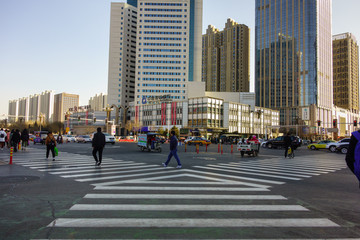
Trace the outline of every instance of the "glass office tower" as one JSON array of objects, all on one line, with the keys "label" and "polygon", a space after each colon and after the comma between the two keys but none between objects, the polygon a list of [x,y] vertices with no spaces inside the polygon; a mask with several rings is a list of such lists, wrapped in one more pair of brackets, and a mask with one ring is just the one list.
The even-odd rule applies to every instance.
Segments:
[{"label": "glass office tower", "polygon": [[[314,125],[316,120],[320,120],[324,123],[330,123],[333,98],[332,67],[332,0],[256,0],[256,24],[255,49],[256,53],[255,60],[255,82],[256,102],[257,106],[275,109],[280,111],[280,125],[293,125],[298,124],[300,120],[307,120],[309,125]],[[302,116],[302,111],[305,107],[310,114],[309,118]]]}]

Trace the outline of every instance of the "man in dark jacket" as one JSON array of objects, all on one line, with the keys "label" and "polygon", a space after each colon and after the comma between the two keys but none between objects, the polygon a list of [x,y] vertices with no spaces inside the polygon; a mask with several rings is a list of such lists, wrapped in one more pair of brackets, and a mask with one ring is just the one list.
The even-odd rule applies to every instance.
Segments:
[{"label": "man in dark jacket", "polygon": [[290,146],[292,151],[294,150],[292,146],[292,140],[289,132],[284,138],[284,143],[285,153],[285,157],[286,159],[288,153],[288,149]]},{"label": "man in dark jacket", "polygon": [[[101,132],[101,127],[97,128],[97,133],[94,134],[92,141],[92,145],[93,149],[92,153],[94,158],[96,162],[95,165],[100,166],[102,161],[102,155],[103,149],[105,145],[106,141],[105,139],[105,135]],[[99,158],[97,158],[97,152],[99,152]]]},{"label": "man in dark jacket", "polygon": [[[360,130],[356,131],[358,132],[353,132],[351,137],[348,149],[345,160],[346,160],[347,165],[352,172],[356,175],[360,183],[360,181],[360,174],[359,169],[355,169],[355,154],[356,146],[358,142],[358,139],[360,134]],[[359,183],[359,188],[360,186],[360,184]],[[357,136],[357,137],[355,136],[356,134]]]},{"label": "man in dark jacket", "polygon": [[166,168],[169,163],[172,157],[173,156],[174,156],[178,164],[176,168],[181,168],[182,166],[179,158],[177,154],[177,149],[178,141],[175,135],[175,131],[171,131],[170,146],[170,152],[168,156],[167,161],[164,163],[161,164]]},{"label": "man in dark jacket", "polygon": [[15,129],[17,130],[13,133],[11,140],[12,141],[12,145],[14,148],[14,152],[17,152],[18,145],[20,141],[20,134],[19,129]]}]

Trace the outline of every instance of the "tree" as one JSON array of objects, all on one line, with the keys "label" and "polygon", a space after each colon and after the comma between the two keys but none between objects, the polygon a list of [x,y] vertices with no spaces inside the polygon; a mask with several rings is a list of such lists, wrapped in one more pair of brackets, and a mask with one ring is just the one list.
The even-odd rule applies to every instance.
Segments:
[{"label": "tree", "polygon": [[157,132],[158,133],[160,134],[158,135],[165,136],[166,136],[167,132],[166,133],[163,127],[160,127]]},{"label": "tree", "polygon": [[171,131],[175,131],[175,134],[179,139],[180,133],[179,129],[175,126],[173,126],[170,131],[171,133]]}]

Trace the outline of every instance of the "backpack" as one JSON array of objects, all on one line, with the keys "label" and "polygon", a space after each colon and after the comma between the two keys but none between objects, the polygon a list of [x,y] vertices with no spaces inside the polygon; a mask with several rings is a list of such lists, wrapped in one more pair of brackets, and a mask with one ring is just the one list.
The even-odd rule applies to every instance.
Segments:
[{"label": "backpack", "polygon": [[53,138],[50,138],[50,141],[49,146],[55,146],[55,142]]},{"label": "backpack", "polygon": [[4,138],[5,136],[2,132],[0,135],[0,138]]},{"label": "backpack", "polygon": [[355,147],[354,156],[354,173],[360,182],[360,132],[356,131],[352,133],[354,134],[353,135],[358,141]]}]

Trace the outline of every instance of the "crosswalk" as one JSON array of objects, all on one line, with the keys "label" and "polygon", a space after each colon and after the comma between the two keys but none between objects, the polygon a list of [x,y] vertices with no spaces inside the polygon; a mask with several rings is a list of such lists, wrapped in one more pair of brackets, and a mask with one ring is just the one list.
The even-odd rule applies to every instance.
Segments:
[{"label": "crosswalk", "polygon": [[60,158],[55,161],[45,160],[43,151],[31,148],[23,159],[18,159],[15,163],[36,170],[80,182],[90,184],[95,188],[83,197],[82,201],[73,205],[66,216],[53,221],[46,227],[52,229],[52,239],[89,239],[112,239],[161,238],[166,235],[166,239],[220,239],[226,236],[238,236],[238,239],[255,239],[286,238],[287,234],[299,235],[301,239],[324,239],[324,233],[329,238],[344,237],[345,231],[340,225],[330,219],[318,215],[295,201],[284,196],[270,193],[274,187],[337,171],[346,167],[344,163],[326,158],[304,158],[293,161],[288,159],[274,158],[246,161],[207,164],[203,166],[197,165],[187,169],[163,168],[159,165],[142,163],[104,157],[102,167],[92,166],[94,162],[90,156],[63,152]]}]

